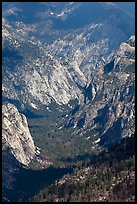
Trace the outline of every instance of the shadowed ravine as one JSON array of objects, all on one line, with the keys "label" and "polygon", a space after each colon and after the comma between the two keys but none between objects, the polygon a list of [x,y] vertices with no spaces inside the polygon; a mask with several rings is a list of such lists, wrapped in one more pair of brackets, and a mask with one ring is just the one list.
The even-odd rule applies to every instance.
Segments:
[{"label": "shadowed ravine", "polygon": [[50,167],[46,169],[38,170],[29,169],[25,167],[19,166],[18,169],[14,175],[15,180],[13,182],[13,190],[6,189],[4,190],[3,188],[3,197],[7,196],[6,197],[10,202],[25,201],[29,199],[29,198],[33,196],[43,188],[47,187],[46,186],[51,184],[55,182],[55,180],[59,179],[65,174],[69,174],[73,173],[73,170],[70,168],[55,168],[51,166]]}]

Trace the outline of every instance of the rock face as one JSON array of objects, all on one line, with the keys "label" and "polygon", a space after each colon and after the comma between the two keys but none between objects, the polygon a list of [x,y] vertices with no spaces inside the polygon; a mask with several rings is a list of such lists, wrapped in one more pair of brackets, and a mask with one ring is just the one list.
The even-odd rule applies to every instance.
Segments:
[{"label": "rock face", "polygon": [[[94,24],[87,27],[83,32],[83,28],[74,34],[69,34],[61,40],[57,40],[49,46],[44,46],[36,40],[35,41],[29,40],[17,31],[13,26],[9,25],[7,21],[3,20],[3,91],[3,96],[20,101],[22,105],[27,104],[33,106],[34,103],[35,108],[39,108],[41,104],[43,105],[47,105],[53,101],[60,104],[67,104],[72,99],[79,99],[82,92],[82,88],[87,87],[94,75],[94,72],[99,71],[99,67],[104,65],[111,60],[118,47],[118,46],[121,41],[122,37],[118,39],[117,36],[120,35],[117,31],[109,32],[107,31],[112,29],[101,24]],[[113,32],[117,33],[113,39]],[[93,84],[93,90],[97,88]],[[99,33],[103,33],[100,36]],[[117,38],[117,44],[115,42]],[[10,52],[10,58],[8,57]],[[10,63],[11,59],[13,63]]]},{"label": "rock face", "polygon": [[[70,100],[78,97],[81,92],[79,88],[75,82],[75,77],[79,84],[84,85],[86,80],[83,74],[78,67],[70,63],[68,65],[64,65],[59,59],[46,49],[41,42],[39,45],[37,40],[33,42],[33,41],[27,39],[18,32],[19,31],[14,30],[12,26],[8,24],[8,22],[4,20],[3,23],[3,96],[15,99],[19,101],[23,104],[26,103],[30,105],[34,104],[36,108],[43,104],[48,104],[53,101],[55,101],[60,104],[66,104]],[[9,59],[9,53],[11,54]],[[12,60],[12,64],[9,62]]]},{"label": "rock face", "polygon": [[10,149],[11,152],[16,159],[21,163],[25,165],[28,165],[31,160],[35,157],[36,153],[36,148],[33,140],[29,131],[27,122],[26,117],[22,114],[19,113],[17,109],[14,105],[9,103],[6,103],[2,105],[2,138],[3,150]]},{"label": "rock face", "polygon": [[[33,7],[31,15],[28,13],[27,6],[23,3],[3,4],[3,20],[2,24],[3,28],[3,70],[3,96],[6,97],[18,100],[22,105],[27,104],[38,109],[42,105],[47,105],[54,101],[59,104],[66,104],[73,99],[79,99],[82,92],[82,88],[87,87],[94,76],[94,70],[98,69],[111,61],[121,43],[129,38],[130,35],[134,34],[134,16],[127,14],[124,10],[120,10],[119,5],[102,3],[96,3],[68,2],[61,4],[55,2],[42,4],[33,2],[32,7]],[[49,36],[55,38],[55,40],[48,41]],[[88,12],[83,16],[84,8]],[[92,85],[93,91],[97,88]],[[96,9],[100,15],[95,14]],[[42,41],[44,36],[45,42]],[[34,28],[32,27],[36,27],[36,33]],[[126,27],[128,27],[128,33],[126,28]]]},{"label": "rock face", "polygon": [[[44,160],[45,156],[41,158],[38,149],[35,145],[32,137],[30,131],[40,144],[46,155],[49,150],[51,157],[54,155],[69,154],[68,150],[71,146],[72,155],[90,151],[98,150],[101,146],[109,147],[119,143],[123,137],[130,137],[135,131],[135,45],[134,26],[135,22],[134,11],[134,3],[110,2],[63,2],[65,3],[55,2],[46,3],[38,2],[17,2],[3,2],[2,37],[2,93],[3,97],[2,116],[3,170],[4,187],[6,191],[13,187],[16,171],[29,165],[30,161],[38,161],[40,165],[48,166],[48,160]],[[29,130],[26,118],[29,117],[30,132]],[[35,117],[40,116],[40,120],[35,120]],[[21,113],[26,113],[26,117]],[[31,119],[34,119],[34,125],[33,123]]]},{"label": "rock face", "polygon": [[[134,131],[129,130],[128,124],[132,125],[132,116],[134,119],[134,83],[135,45],[134,26],[134,15],[129,14],[131,8],[126,12],[122,4],[107,3],[76,3],[72,4],[68,2],[60,5],[56,3],[42,5],[38,3],[32,5],[34,9],[32,13],[30,24],[23,17],[20,10],[27,16],[27,8],[25,3],[19,4],[14,4],[15,8],[11,5],[3,4],[10,7],[4,10],[2,26],[3,26],[3,67],[2,71],[3,77],[2,87],[3,93],[3,97],[10,99],[20,103],[22,107],[31,107],[38,110],[54,102],[60,105],[68,104],[72,99],[78,99],[78,110],[75,109],[75,114],[70,114],[66,127],[74,127],[74,133],[85,134],[90,128],[96,129],[96,133],[99,137],[106,138],[110,138],[105,135],[114,135],[108,131],[114,129],[118,126],[119,132],[117,137],[111,136],[116,139],[114,143],[120,140],[120,138],[131,134]],[[51,32],[54,36],[55,40],[49,43],[47,39],[45,44],[41,41],[42,37],[37,38],[35,34],[40,33],[41,37],[41,28],[45,25],[43,19],[45,19],[47,32]],[[87,15],[81,19],[82,13],[85,8],[87,9]],[[93,16],[95,8],[97,12],[102,11],[100,15]],[[39,11],[44,12],[41,6],[45,7],[46,13],[39,13]],[[64,27],[67,31],[65,35],[61,23]],[[34,23],[37,29],[36,33],[33,29]],[[19,21],[15,16],[20,16]],[[15,13],[14,18],[11,13]],[[41,24],[38,23],[41,18]],[[62,33],[59,35],[54,33]],[[37,18],[37,25],[35,17]],[[121,133],[121,126],[123,129]]]},{"label": "rock face", "polygon": [[[99,70],[95,70],[92,76],[94,77],[87,87],[86,86],[84,91],[79,104],[79,108],[74,114],[70,114],[70,117],[67,124],[71,121],[72,126],[76,129],[74,132],[77,133],[83,132],[84,135],[88,130],[92,129],[93,132],[91,136],[98,135],[99,139],[101,145],[108,146],[114,145],[120,141],[122,137],[130,136],[134,134],[135,128],[135,73],[135,36],[131,36],[127,42],[124,42],[120,45],[119,49],[115,55],[113,60],[104,66],[99,68]],[[79,123],[83,118],[84,114],[84,122],[82,125],[82,131],[80,128],[79,130],[75,127],[79,127]]]},{"label": "rock face", "polygon": [[[56,39],[60,37],[61,38],[69,33],[71,33],[77,29],[82,28],[92,23],[103,23],[111,27],[111,29],[118,27],[115,31],[119,31],[121,35],[131,35],[135,25],[131,23],[134,18],[134,2],[120,2],[122,3],[116,2],[77,2],[65,2],[61,3],[55,2],[51,2],[50,4],[47,2],[41,3],[43,2],[24,3],[26,2],[3,2],[3,16],[10,20],[14,24],[18,23],[18,30],[24,30],[24,35],[34,36],[46,42],[52,42]],[[31,12],[29,7],[32,7]],[[120,35],[116,36],[120,38]]]}]

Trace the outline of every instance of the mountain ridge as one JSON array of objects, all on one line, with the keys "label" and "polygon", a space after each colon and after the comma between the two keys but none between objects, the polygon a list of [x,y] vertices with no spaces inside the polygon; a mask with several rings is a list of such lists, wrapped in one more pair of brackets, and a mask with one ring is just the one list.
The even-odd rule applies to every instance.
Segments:
[{"label": "mountain ridge", "polygon": [[[134,3],[110,2],[63,2],[65,3],[55,2],[45,3],[37,2],[3,2],[2,21],[2,120],[3,163],[2,165],[3,171],[3,196],[4,201],[22,201],[35,194],[42,188],[54,182],[58,185],[53,185],[52,193],[48,198],[56,201],[60,200],[54,189],[58,191],[67,197],[64,191],[60,191],[60,184],[65,177],[58,182],[54,180],[61,177],[68,172],[72,173],[72,171],[78,167],[81,171],[76,174],[76,178],[80,180],[82,185],[83,180],[82,170],[81,165],[88,165],[89,159],[100,158],[101,152],[105,151],[104,157],[111,147],[115,152],[115,147],[122,145],[122,141],[131,141],[135,131],[135,26]],[[113,185],[108,187],[113,198],[119,201],[119,196],[122,192],[123,199],[129,199],[123,196],[123,190],[116,193],[118,189],[125,189],[126,193],[130,195],[130,200],[134,200],[134,166],[134,156],[126,160],[111,162],[110,166],[106,166],[105,179],[110,176],[110,168],[113,173],[113,166],[117,171],[119,164],[123,171],[115,175],[121,180],[120,184],[111,182],[116,185],[116,189]],[[107,195],[107,186],[103,190],[101,186],[101,193],[97,199],[110,199]],[[89,194],[83,193],[90,190],[84,186],[80,192],[81,198],[85,201],[83,196],[87,194],[86,201],[90,198]],[[94,176],[102,176],[100,166],[95,164],[96,169],[99,173]],[[77,199],[77,195],[72,193],[68,201]],[[68,193],[77,186],[69,184]],[[129,180],[126,169],[130,170]],[[127,190],[130,185],[133,192]],[[24,185],[27,181],[31,182],[27,186]],[[55,173],[55,178],[52,178],[52,173]],[[89,171],[85,168],[84,174]],[[91,183],[96,181],[90,178]],[[124,154],[116,155],[118,158]],[[106,198],[102,198],[104,192]],[[122,179],[121,173],[125,174]],[[112,150],[112,159],[114,159]],[[101,163],[103,168],[105,164]],[[124,180],[127,186],[124,186]],[[57,200],[54,198],[54,193]]]}]

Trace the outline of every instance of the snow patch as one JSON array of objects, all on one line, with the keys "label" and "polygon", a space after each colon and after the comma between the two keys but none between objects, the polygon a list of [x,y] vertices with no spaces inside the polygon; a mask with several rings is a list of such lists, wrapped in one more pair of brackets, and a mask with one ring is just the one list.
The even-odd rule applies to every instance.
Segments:
[{"label": "snow patch", "polygon": [[30,103],[31,107],[35,108],[33,109],[38,109],[36,105],[34,103]]},{"label": "snow patch", "polygon": [[64,14],[64,12],[61,13],[56,16],[63,16]]},{"label": "snow patch", "polygon": [[90,136],[89,135],[88,137],[84,139],[88,140],[90,139]]},{"label": "snow patch", "polygon": [[49,111],[51,111],[49,107],[47,107],[45,108]]},{"label": "snow patch", "polygon": [[98,144],[96,143],[100,142],[101,139],[99,138],[92,143],[94,144]]},{"label": "snow patch", "polygon": [[64,126],[62,126],[58,128],[58,130],[62,129]]}]

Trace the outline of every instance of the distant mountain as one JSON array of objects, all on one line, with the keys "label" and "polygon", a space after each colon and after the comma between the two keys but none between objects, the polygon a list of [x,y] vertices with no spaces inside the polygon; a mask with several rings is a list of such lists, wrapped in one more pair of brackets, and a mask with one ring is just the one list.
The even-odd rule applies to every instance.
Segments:
[{"label": "distant mountain", "polygon": [[[2,117],[3,133],[2,137],[3,145],[3,197],[4,201],[23,201],[33,195],[46,186],[53,183],[58,178],[75,168],[74,159],[77,165],[91,156],[98,154],[103,150],[113,147],[115,153],[115,146],[120,145],[124,137],[128,142],[131,138],[135,131],[135,3],[131,2],[16,2],[2,2],[2,89],[3,113]],[[134,162],[134,158],[128,160],[124,160],[126,170],[130,164]],[[126,171],[124,170],[124,178],[127,184],[126,191],[128,193],[129,180],[128,182]],[[74,200],[78,197],[74,192],[73,199],[69,196],[68,201]],[[107,195],[107,184],[105,188],[106,202],[110,199]],[[134,200],[134,194],[129,192],[130,201]],[[56,198],[52,200],[60,199],[57,192],[53,192]],[[109,189],[113,195],[111,189],[118,190],[109,185]],[[28,188],[23,184],[29,180]],[[83,185],[83,191],[89,191]],[[53,172],[48,166],[53,165]],[[114,200],[120,201],[114,195]],[[109,166],[105,167],[108,172]],[[124,182],[121,180],[123,189]],[[100,171],[100,166],[96,168]],[[52,173],[56,175],[52,178]],[[106,164],[102,164],[101,168]],[[116,161],[119,166],[119,161]],[[101,174],[96,174],[97,177]],[[102,194],[100,194],[102,200]]]},{"label": "distant mountain", "polygon": [[[81,89],[85,87],[91,79],[91,74],[94,69],[103,65],[111,61],[118,48],[121,43],[129,38],[131,34],[134,34],[134,17],[119,9],[120,5],[118,6],[108,3],[77,3],[73,2],[61,3],[30,3],[20,2],[7,3],[3,3],[3,25],[3,76],[3,93],[5,97],[13,98],[23,102],[28,103],[28,98],[35,107],[40,106],[37,104],[47,104],[52,101],[65,104],[72,99],[78,98],[82,91]],[[46,28],[48,33],[57,39],[49,45],[45,44],[41,41],[41,28],[43,30],[43,26]],[[38,13],[43,11],[47,12],[46,19],[40,20]],[[37,78],[38,84],[34,83],[28,76],[32,76],[32,78]],[[52,26],[48,27],[47,19],[52,21]],[[48,36],[43,33],[44,38],[48,43]],[[98,11],[99,15],[93,15],[93,11]],[[53,17],[49,16],[50,12],[56,13]],[[29,21],[29,25],[24,19],[24,16]],[[31,12],[28,12],[30,5],[32,6]],[[16,77],[15,69],[18,73],[18,77]],[[9,67],[12,72],[6,71]],[[69,20],[73,24],[69,26]],[[65,32],[62,29],[59,25],[62,25]],[[59,15],[60,11],[65,13]],[[12,60],[13,63],[7,64]],[[85,11],[86,9],[86,15],[83,15]],[[8,80],[9,76],[12,80]],[[40,86],[42,88],[38,90]],[[64,20],[64,15],[66,16]],[[83,22],[83,24],[78,24]]]},{"label": "distant mountain", "polygon": [[[70,100],[76,98],[80,95],[80,91],[78,87],[73,78],[76,76],[78,82],[84,86],[86,80],[83,74],[77,66],[72,65],[71,72],[70,71],[71,62],[67,65],[57,57],[47,50],[46,46],[43,46],[42,42],[35,40],[31,40],[24,36],[24,30],[15,30],[13,26],[7,23],[7,21],[3,20],[3,83],[3,96],[21,101],[22,105],[27,104],[36,108],[42,105],[46,105],[53,101],[64,104]],[[11,54],[9,59],[9,53]],[[12,59],[12,64],[10,63]]]},{"label": "distant mountain", "polygon": [[80,101],[79,107],[76,111],[72,110],[72,112],[68,121],[67,126],[68,127],[71,125],[75,130],[75,135],[82,131],[84,135],[88,135],[89,139],[93,137],[93,134],[98,135],[97,143],[101,144],[105,146],[113,145],[121,140],[121,136],[122,137],[130,136],[134,131],[135,117],[134,107],[135,103],[135,95],[134,97],[135,89],[135,36],[131,36],[129,40],[125,44],[125,42],[122,43],[113,60],[107,64],[93,71],[92,75],[91,80],[87,86],[83,90],[83,94]]},{"label": "distant mountain", "polygon": [[[134,33],[134,24],[131,22],[135,21],[134,15],[135,11],[135,6],[133,2],[126,2],[122,3],[118,2],[114,3],[115,2],[91,2],[93,3],[85,2],[44,2],[46,3],[40,2],[28,2],[27,4],[24,2],[3,2],[3,17],[6,17],[10,22],[14,23],[18,22],[22,22],[26,24],[32,25],[36,28],[36,32],[32,34],[40,38],[41,38],[47,42],[52,40],[58,37],[61,37],[67,33],[75,29],[81,28],[88,25],[92,23],[106,23],[118,28],[120,30],[125,33],[128,37]],[[86,10],[86,15],[84,14]],[[60,31],[61,28],[61,33]]]},{"label": "distant mountain", "polygon": [[[37,110],[54,102],[60,105],[66,104],[73,99],[78,99],[80,106],[79,110],[71,116],[65,127],[78,127],[84,134],[88,131],[89,127],[98,124],[95,128],[100,135],[98,136],[110,138],[105,134],[113,135],[112,133],[108,133],[109,129],[115,129],[115,125],[119,127],[119,135],[113,140],[109,139],[114,143],[120,141],[121,135],[121,126],[129,123],[130,117],[128,116],[134,117],[134,74],[135,52],[135,37],[133,36],[125,43],[123,42],[120,46],[119,50],[117,51],[118,44],[119,44],[117,40],[121,41],[122,34],[118,37],[118,31],[114,29],[115,35],[113,38],[113,33],[108,25],[98,24],[92,24],[83,30],[74,31],[74,33],[70,34],[63,38],[57,40],[48,46],[42,44],[42,42],[37,40],[30,40],[28,36],[24,36],[24,31],[20,28],[19,30],[3,19],[3,97],[7,100],[11,100],[17,104],[18,103],[22,111],[29,107],[31,107]],[[126,128],[122,128],[127,131],[123,133],[123,137],[132,133],[134,130],[128,132]],[[101,119],[104,114],[105,110],[106,119]],[[79,133],[79,129],[76,129],[75,133]],[[128,92],[127,99],[124,96]],[[10,63],[12,59],[12,64]]]}]

